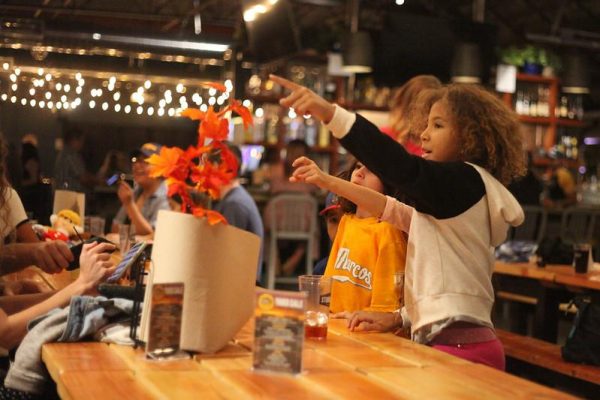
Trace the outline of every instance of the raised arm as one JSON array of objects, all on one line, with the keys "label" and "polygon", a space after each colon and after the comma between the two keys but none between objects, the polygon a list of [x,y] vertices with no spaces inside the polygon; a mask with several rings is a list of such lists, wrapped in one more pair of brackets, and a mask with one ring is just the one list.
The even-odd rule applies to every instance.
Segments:
[{"label": "raised arm", "polygon": [[136,203],[133,190],[128,183],[121,181],[117,193],[124,209],[131,222],[135,228],[135,233],[139,235],[153,234],[153,228],[150,221],[145,218],[140,209]]},{"label": "raised arm", "polygon": [[272,75],[269,77],[276,83],[291,91],[290,95],[280,100],[281,105],[294,108],[298,114],[309,114],[325,123],[344,147],[385,183],[398,189],[409,199],[416,210],[429,214],[437,218],[449,218],[460,214],[471,207],[485,194],[485,188],[482,180],[475,168],[463,162],[432,162],[410,154],[398,143],[386,135],[382,134],[377,127],[358,114],[351,113],[338,106],[330,103],[310,90],[280,77]]},{"label": "raised arm", "polygon": [[378,217],[382,215],[386,205],[386,196],[378,192],[363,186],[357,185],[348,181],[325,173],[318,167],[314,161],[306,157],[300,157],[294,161],[292,165],[295,169],[289,180],[293,182],[304,182],[314,184],[319,187],[327,190],[347,199],[365,210],[370,214]]}]

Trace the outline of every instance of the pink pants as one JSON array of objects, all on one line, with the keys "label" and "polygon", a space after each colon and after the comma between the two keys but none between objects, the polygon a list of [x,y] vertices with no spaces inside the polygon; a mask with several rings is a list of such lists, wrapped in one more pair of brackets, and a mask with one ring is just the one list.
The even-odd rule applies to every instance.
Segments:
[{"label": "pink pants", "polygon": [[505,356],[503,347],[501,343],[498,339],[477,343],[454,345],[441,345],[437,344],[432,346],[433,348],[455,356],[464,359],[477,363],[483,364],[503,371],[505,370]]}]

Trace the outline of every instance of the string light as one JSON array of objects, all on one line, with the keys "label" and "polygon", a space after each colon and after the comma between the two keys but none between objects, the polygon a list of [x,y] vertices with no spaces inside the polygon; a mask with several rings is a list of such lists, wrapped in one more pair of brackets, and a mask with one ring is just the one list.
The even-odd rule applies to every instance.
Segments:
[{"label": "string light", "polygon": [[[168,78],[160,77],[153,78],[129,76],[120,82],[118,76],[105,75],[101,72],[66,71],[31,67],[15,67],[5,62],[0,69],[0,82],[8,82],[4,93],[0,95],[0,101],[52,110],[77,110],[82,103],[85,109],[94,109],[99,108],[104,111],[131,113],[132,111],[139,115],[175,117],[191,104],[205,112],[209,106],[222,106],[229,97],[229,93],[233,88],[233,82],[229,79],[224,82],[225,92],[220,92],[214,88],[206,88],[203,81],[182,81],[169,84]],[[84,91],[84,74],[91,87]],[[190,99],[184,94],[190,89]],[[104,96],[104,89],[108,90],[109,96]],[[25,84],[19,85],[22,80]]]}]

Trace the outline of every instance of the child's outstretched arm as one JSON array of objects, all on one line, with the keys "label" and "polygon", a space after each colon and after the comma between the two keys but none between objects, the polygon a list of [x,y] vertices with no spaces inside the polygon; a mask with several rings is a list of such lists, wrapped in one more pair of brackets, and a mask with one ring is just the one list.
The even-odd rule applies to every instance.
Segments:
[{"label": "child's outstretched arm", "polygon": [[280,104],[286,107],[293,108],[298,115],[310,114],[317,119],[325,123],[329,123],[333,117],[335,110],[335,106],[305,87],[299,85],[291,81],[275,75],[270,75],[271,80],[285,88],[290,90],[292,93],[286,97],[280,100]]},{"label": "child's outstretched arm", "polygon": [[293,182],[303,182],[310,183],[327,190],[347,199],[368,212],[373,215],[378,216],[382,215],[386,205],[386,196],[372,189],[358,185],[348,181],[325,173],[318,167],[314,161],[306,157],[300,157],[294,161],[292,165],[295,169],[289,180]]}]

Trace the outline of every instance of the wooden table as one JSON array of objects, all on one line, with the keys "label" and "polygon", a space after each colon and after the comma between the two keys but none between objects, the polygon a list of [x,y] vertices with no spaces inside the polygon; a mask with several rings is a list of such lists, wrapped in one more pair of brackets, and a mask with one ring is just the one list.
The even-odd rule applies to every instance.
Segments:
[{"label": "wooden table", "polygon": [[303,356],[304,372],[297,377],[252,372],[251,367],[252,361],[253,327],[250,321],[226,348],[214,355],[201,355],[193,359],[165,362],[147,361],[140,349],[97,343],[57,343],[45,345],[42,351],[42,358],[57,385],[60,396],[65,399],[138,399],[161,398],[184,399],[245,399],[250,398],[273,399],[321,398],[334,399],[362,398],[377,399],[510,399],[567,399],[571,396],[482,365],[474,364],[388,333],[350,333],[345,326],[345,321],[333,319],[330,323],[328,340],[321,342],[307,341]]},{"label": "wooden table", "polygon": [[558,329],[559,307],[560,303],[568,301],[572,298],[574,293],[579,293],[587,291],[600,291],[600,271],[596,270],[583,274],[576,273],[571,265],[548,265],[544,267],[539,267],[532,263],[508,263],[496,261],[494,270],[497,285],[503,290],[511,291],[536,298],[536,307],[534,317],[533,336],[551,342],[556,342]]}]

